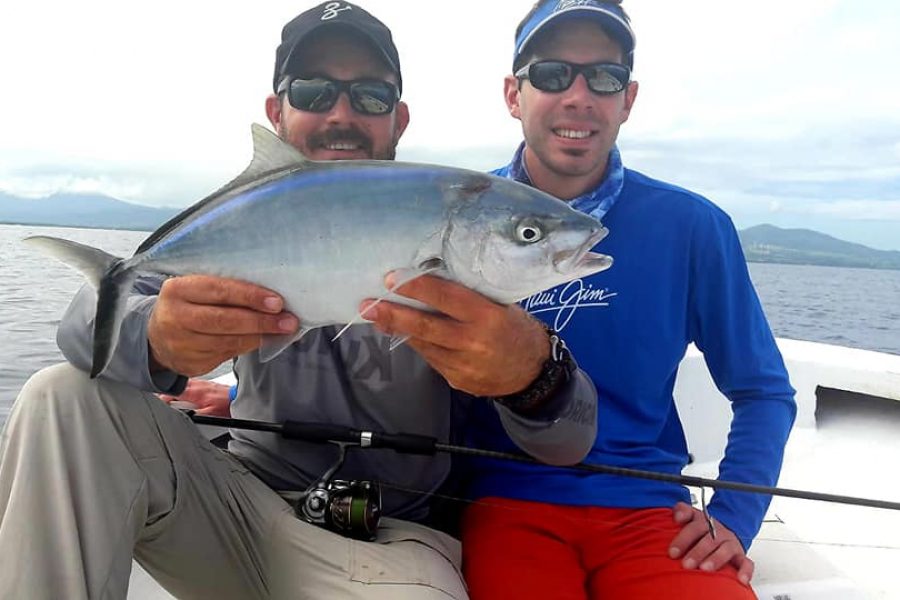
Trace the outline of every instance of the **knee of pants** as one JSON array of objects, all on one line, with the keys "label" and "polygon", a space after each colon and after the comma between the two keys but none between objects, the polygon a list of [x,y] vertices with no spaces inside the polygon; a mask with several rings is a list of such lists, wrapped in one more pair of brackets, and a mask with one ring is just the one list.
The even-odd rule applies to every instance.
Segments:
[{"label": "knee of pants", "polygon": [[123,384],[100,378],[92,379],[85,373],[65,362],[43,369],[32,376],[22,388],[13,407],[8,424],[9,428],[23,428],[27,430],[64,429],[71,425],[88,422],[96,429],[102,428],[102,423],[111,423],[115,429],[121,429],[125,421],[145,422],[151,419],[150,412],[142,392]]},{"label": "knee of pants", "polygon": [[68,363],[61,363],[41,370],[30,377],[19,393],[13,409],[23,417],[63,412],[75,412],[85,404],[96,405],[103,402],[102,398],[108,395],[101,392],[102,388],[108,386],[112,383],[101,379],[92,379],[85,373],[77,369]]}]

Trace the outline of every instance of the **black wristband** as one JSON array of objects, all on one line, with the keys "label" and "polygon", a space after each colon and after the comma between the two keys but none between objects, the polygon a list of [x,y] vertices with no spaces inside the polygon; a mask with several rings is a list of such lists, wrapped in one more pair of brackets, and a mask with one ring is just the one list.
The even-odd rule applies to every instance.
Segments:
[{"label": "black wristband", "polygon": [[534,411],[540,407],[570,380],[575,369],[575,365],[565,344],[557,332],[545,326],[551,345],[550,357],[545,361],[537,378],[525,389],[516,393],[490,398],[494,401],[510,409],[523,414]]}]

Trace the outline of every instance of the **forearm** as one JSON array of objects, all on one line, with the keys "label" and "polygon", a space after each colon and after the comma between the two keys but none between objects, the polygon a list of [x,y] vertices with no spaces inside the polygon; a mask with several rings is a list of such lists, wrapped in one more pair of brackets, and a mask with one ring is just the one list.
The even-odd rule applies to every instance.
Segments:
[{"label": "forearm", "polygon": [[524,415],[494,402],[503,426],[512,441],[525,452],[544,463],[555,465],[575,464],[585,458],[594,444],[597,430],[597,392],[589,377],[581,369],[576,369],[569,380],[537,410]]},{"label": "forearm", "polygon": [[[776,486],[781,469],[785,444],[795,416],[795,406],[791,395],[780,397],[763,398],[734,402],[735,414],[725,455],[719,466],[719,479],[742,482],[768,486]],[[746,550],[758,532],[771,500],[771,496],[719,489],[714,495],[709,507],[710,513],[735,533]]]},{"label": "forearm", "polygon": [[[157,280],[144,279],[139,280],[128,299],[126,312],[110,363],[102,376],[124,383],[143,390],[168,393],[179,393],[183,388],[187,380],[168,370],[151,374],[148,361],[147,328],[150,315],[156,300],[155,292],[159,289]],[[70,303],[60,323],[57,334],[57,343],[66,359],[80,370],[90,371],[93,353],[93,331],[97,297],[94,289],[89,285],[84,285]]]}]

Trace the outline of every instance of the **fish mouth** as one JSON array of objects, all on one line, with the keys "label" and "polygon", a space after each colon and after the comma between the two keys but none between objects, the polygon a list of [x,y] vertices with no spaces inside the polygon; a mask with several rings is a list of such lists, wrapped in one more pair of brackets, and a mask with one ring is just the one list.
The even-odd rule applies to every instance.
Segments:
[{"label": "fish mouth", "polygon": [[600,225],[579,248],[559,251],[553,257],[554,268],[559,274],[569,275],[575,273],[585,275],[599,272],[612,266],[613,260],[609,255],[594,252],[590,250],[608,234],[608,229]]}]

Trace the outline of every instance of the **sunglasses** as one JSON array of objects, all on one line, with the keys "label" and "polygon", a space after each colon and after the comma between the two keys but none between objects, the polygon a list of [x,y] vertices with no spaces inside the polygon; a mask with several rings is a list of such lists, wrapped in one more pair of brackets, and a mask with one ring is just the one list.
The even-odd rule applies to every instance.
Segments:
[{"label": "sunglasses", "polygon": [[342,81],[319,77],[310,79],[296,77],[283,79],[277,90],[278,95],[286,91],[290,105],[298,110],[317,113],[327,112],[335,105],[341,93],[347,93],[353,111],[365,115],[385,115],[393,110],[400,95],[397,86],[389,82],[375,79],[361,79],[349,81]]},{"label": "sunglasses", "polygon": [[558,93],[569,89],[578,75],[582,73],[588,87],[594,94],[605,95],[615,94],[624,90],[630,79],[630,69],[623,64],[603,62],[587,64],[579,64],[558,60],[545,60],[528,64],[515,73],[515,77],[520,80],[526,79],[530,81],[533,87],[544,92],[553,93]]}]

